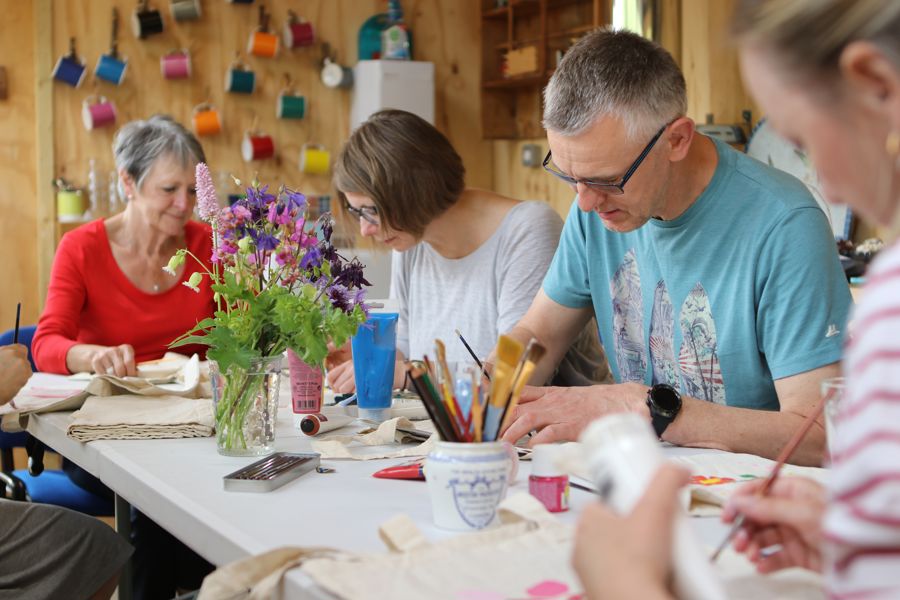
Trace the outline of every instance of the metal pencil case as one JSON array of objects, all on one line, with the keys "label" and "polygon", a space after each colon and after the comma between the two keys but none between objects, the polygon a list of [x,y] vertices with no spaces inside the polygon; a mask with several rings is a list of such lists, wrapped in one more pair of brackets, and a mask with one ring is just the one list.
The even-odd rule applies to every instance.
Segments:
[{"label": "metal pencil case", "polygon": [[317,468],[320,463],[320,453],[293,453],[277,452],[223,477],[225,491],[258,492],[266,492],[271,491]]}]

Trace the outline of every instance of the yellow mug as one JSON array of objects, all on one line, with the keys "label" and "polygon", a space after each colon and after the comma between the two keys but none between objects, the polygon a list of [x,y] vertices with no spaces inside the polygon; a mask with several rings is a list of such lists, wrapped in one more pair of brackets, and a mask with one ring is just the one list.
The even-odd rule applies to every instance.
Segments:
[{"label": "yellow mug", "polygon": [[304,144],[301,150],[300,155],[299,167],[301,171],[308,174],[319,175],[325,174],[329,172],[330,162],[330,153],[323,145],[309,144]]}]

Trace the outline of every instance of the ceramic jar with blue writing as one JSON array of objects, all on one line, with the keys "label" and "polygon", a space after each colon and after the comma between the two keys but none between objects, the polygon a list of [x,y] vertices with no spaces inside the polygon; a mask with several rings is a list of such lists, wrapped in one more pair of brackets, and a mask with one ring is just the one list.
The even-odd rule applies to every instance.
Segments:
[{"label": "ceramic jar with blue writing", "polygon": [[439,442],[426,459],[425,474],[432,504],[435,525],[443,529],[458,531],[476,530],[490,526],[496,521],[498,503],[505,497],[511,474],[511,462],[510,457],[502,442],[470,443]]}]

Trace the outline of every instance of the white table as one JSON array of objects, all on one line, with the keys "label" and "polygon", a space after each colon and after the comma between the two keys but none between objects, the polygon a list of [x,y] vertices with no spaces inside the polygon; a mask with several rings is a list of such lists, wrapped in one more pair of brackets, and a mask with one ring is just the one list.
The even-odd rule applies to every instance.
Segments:
[{"label": "white table", "polygon": [[[335,474],[310,473],[270,493],[224,492],[221,477],[258,459],[222,457],[216,451],[214,438],[191,439],[98,441],[82,444],[64,435],[72,413],[49,413],[31,416],[28,427],[30,433],[92,474],[210,562],[219,565],[283,546],[323,546],[358,552],[385,550],[377,534],[378,526],[396,514],[407,513],[429,539],[438,539],[453,535],[433,527],[429,499],[425,482],[376,479],[370,475],[377,470],[409,459],[361,461],[325,460],[322,465],[336,468]],[[276,438],[277,450],[293,452],[310,451],[309,439],[293,429],[287,396],[282,395]],[[296,568],[285,577],[285,598],[331,598]],[[707,545],[717,545],[727,530],[717,519],[691,519]],[[572,488],[571,510],[559,518],[574,524],[582,507],[593,500],[593,494]],[[527,491],[528,462],[523,462],[511,493]],[[670,448],[666,452],[674,454],[710,451]]]}]

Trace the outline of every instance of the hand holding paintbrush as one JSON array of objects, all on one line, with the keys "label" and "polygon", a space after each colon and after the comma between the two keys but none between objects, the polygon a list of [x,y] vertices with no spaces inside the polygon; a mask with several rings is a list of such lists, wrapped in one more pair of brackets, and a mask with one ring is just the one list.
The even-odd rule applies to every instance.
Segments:
[{"label": "hand holding paintbrush", "polygon": [[[757,492],[757,496],[766,496],[776,481],[785,463],[793,454],[806,435],[818,419],[831,396],[829,393],[822,398],[813,410],[807,416],[805,420],[782,450],[771,472]],[[742,512],[735,519],[729,533],[711,557],[713,563],[717,560],[721,553],[730,543],[739,530],[744,526],[745,516]]]}]

